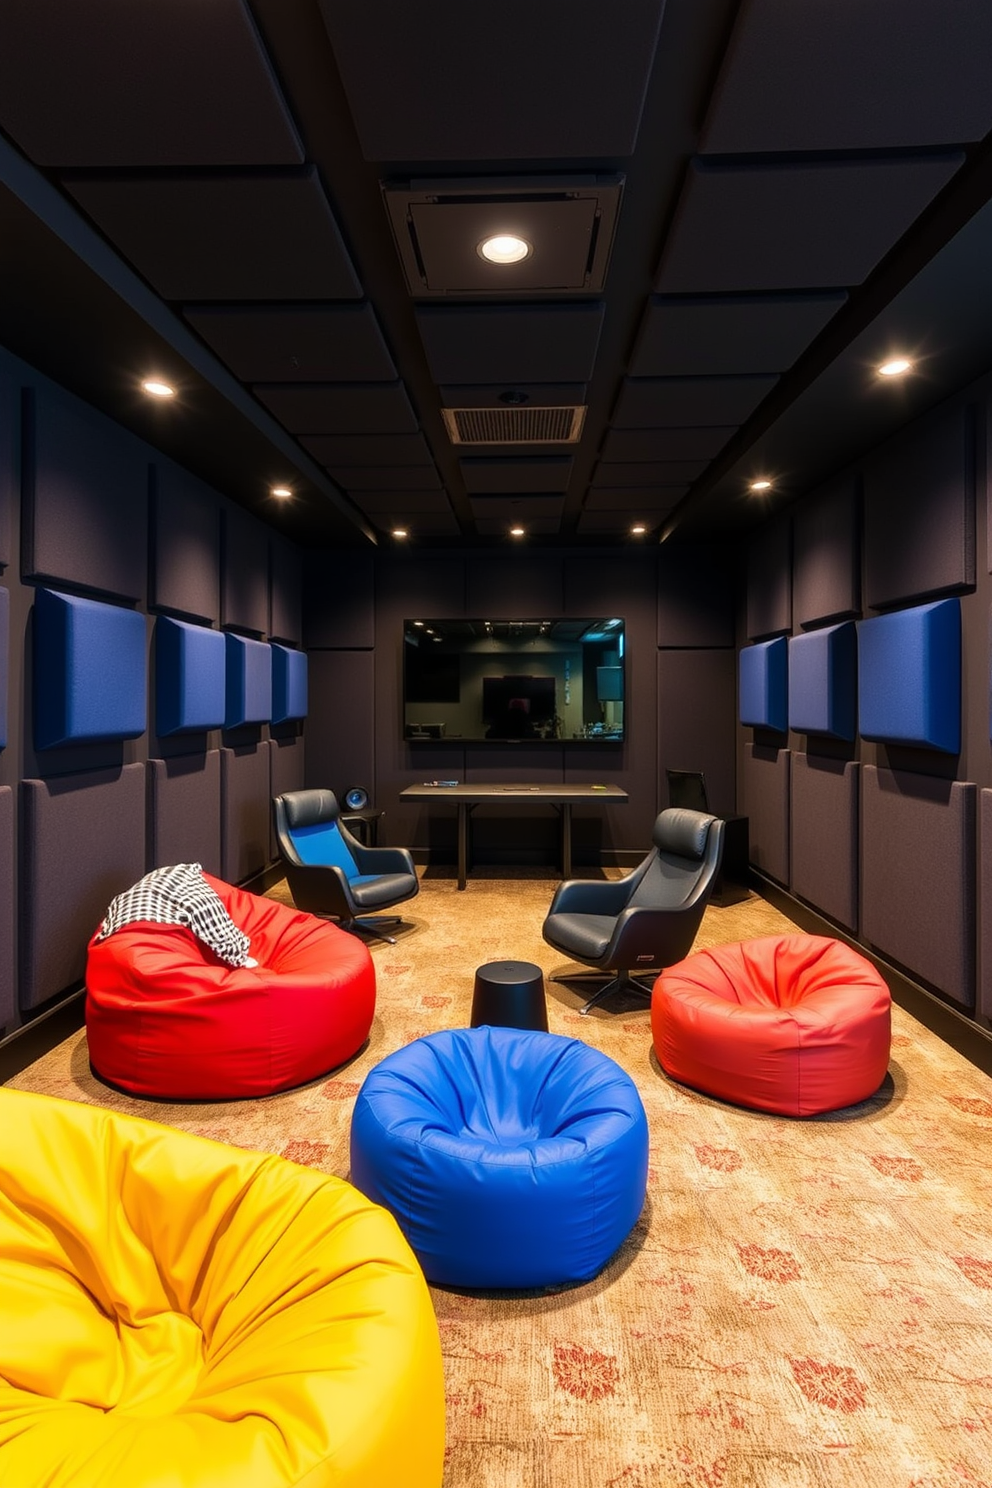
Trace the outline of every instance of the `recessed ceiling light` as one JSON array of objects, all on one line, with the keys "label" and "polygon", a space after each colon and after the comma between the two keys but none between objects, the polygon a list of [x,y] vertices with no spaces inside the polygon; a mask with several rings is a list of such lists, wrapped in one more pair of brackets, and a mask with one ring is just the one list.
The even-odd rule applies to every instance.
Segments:
[{"label": "recessed ceiling light", "polygon": [[522,537],[525,533],[525,529],[521,526],[517,525],[510,528],[510,535],[516,537]]},{"label": "recessed ceiling light", "polygon": [[531,244],[526,240],[514,234],[499,234],[483,240],[477,246],[477,253],[489,262],[503,265],[517,263],[529,257],[533,250]]},{"label": "recessed ceiling light", "polygon": [[885,377],[899,377],[912,370],[913,364],[908,358],[898,357],[889,360],[879,365],[876,370],[879,375]]},{"label": "recessed ceiling light", "polygon": [[636,524],[631,527],[631,534],[639,536],[645,534],[647,530],[646,526],[643,524]]},{"label": "recessed ceiling light", "polygon": [[167,399],[175,396],[176,391],[175,387],[159,379],[154,378],[143,380],[141,384],[142,389],[151,396],[161,399]]},{"label": "recessed ceiling light", "polygon": [[401,527],[392,528],[392,537],[399,539],[405,539],[408,535],[408,529]]},{"label": "recessed ceiling light", "polygon": [[772,481],[767,478],[759,478],[750,482],[749,487],[750,492],[761,493],[770,489],[772,485]]},{"label": "recessed ceiling light", "polygon": [[291,499],[294,493],[290,487],[282,485],[277,485],[270,488],[270,494],[275,498],[282,500]]}]

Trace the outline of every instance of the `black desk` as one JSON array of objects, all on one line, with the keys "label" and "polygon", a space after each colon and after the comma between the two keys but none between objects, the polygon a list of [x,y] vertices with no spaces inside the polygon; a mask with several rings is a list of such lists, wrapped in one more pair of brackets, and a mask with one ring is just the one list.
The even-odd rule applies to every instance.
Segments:
[{"label": "black desk", "polygon": [[472,809],[479,804],[523,803],[552,805],[559,811],[561,820],[561,869],[563,879],[572,876],[572,825],[571,808],[576,801],[612,804],[628,800],[628,793],[616,785],[514,785],[482,784],[448,787],[422,784],[408,786],[400,794],[400,800],[455,803],[457,808],[458,889],[465,889],[468,868],[468,817]]}]

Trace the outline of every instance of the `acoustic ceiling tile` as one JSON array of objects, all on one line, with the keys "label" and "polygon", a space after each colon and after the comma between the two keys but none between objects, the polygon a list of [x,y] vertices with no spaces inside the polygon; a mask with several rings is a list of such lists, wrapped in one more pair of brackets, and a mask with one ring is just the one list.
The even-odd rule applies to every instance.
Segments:
[{"label": "acoustic ceiling tile", "polygon": [[292,385],[257,385],[252,391],[291,432],[334,435],[406,434],[418,432],[418,423],[404,385],[398,381],[393,383]]},{"label": "acoustic ceiling tile", "polygon": [[592,485],[600,489],[632,487],[672,486],[694,481],[702,472],[708,462],[704,460],[672,460],[648,462],[599,462],[594,470]]},{"label": "acoustic ceiling tile", "polygon": [[323,464],[350,468],[366,465],[378,467],[433,467],[432,455],[421,433],[402,434],[308,435],[300,441]]},{"label": "acoustic ceiling tile", "polygon": [[979,140],[992,128],[992,95],[988,87],[988,58],[992,52],[992,9],[985,0],[915,0],[910,7],[902,0],[830,0],[830,4],[798,5],[792,0],[744,0],[703,129],[704,152],[837,151],[955,144]]},{"label": "acoustic ceiling tile", "polygon": [[[0,117],[4,129],[31,159],[47,167],[107,167],[260,166],[301,163],[304,151],[244,0],[211,0],[211,4],[121,4],[119,0],[87,0],[85,5],[67,5],[56,0],[4,6],[0,69]],[[223,64],[223,86],[218,85],[218,60]]]},{"label": "acoustic ceiling tile", "polygon": [[535,518],[560,520],[564,504],[563,496],[526,495],[522,496],[493,496],[471,497],[470,502],[471,511],[476,519],[491,518],[507,521],[530,521]]},{"label": "acoustic ceiling tile", "polygon": [[755,376],[625,379],[611,423],[619,429],[649,429],[688,425],[737,426],[748,418],[776,384],[776,375]]},{"label": "acoustic ceiling tile", "polygon": [[350,494],[377,491],[399,492],[442,489],[442,484],[435,466],[408,466],[372,465],[356,467],[322,459],[318,447],[326,441],[317,436],[312,439],[302,439],[301,443],[311,451],[317,459],[326,465],[336,482]]},{"label": "acoustic ceiling tile", "polygon": [[584,304],[471,306],[420,306],[415,313],[432,375],[437,383],[500,384],[512,387],[522,384],[548,382],[586,382],[592,376],[605,308],[599,301]]},{"label": "acoustic ceiling tile", "polygon": [[623,156],[633,153],[665,0],[626,0],[622,6],[605,9],[600,0],[571,0],[566,10],[532,5],[529,0],[505,0],[497,12],[463,4],[461,0],[431,0],[429,25],[422,11],[405,0],[380,0],[373,6],[352,6],[321,0],[321,7],[365,157],[370,160],[534,159]]},{"label": "acoustic ceiling tile", "polygon": [[664,248],[655,287],[663,293],[690,293],[835,288],[860,284],[951,177],[965,158],[959,152],[923,157],[748,165],[692,162],[671,232]]},{"label": "acoustic ceiling tile", "polygon": [[300,173],[133,178],[69,178],[64,186],[118,249],[167,301],[361,299],[363,291],[316,173],[312,167]]},{"label": "acoustic ceiling tile", "polygon": [[367,515],[390,514],[435,514],[450,511],[450,501],[446,492],[440,489],[414,490],[401,490],[392,487],[382,490],[355,490],[353,500]]},{"label": "acoustic ceiling tile", "polygon": [[737,431],[737,425],[709,427],[702,426],[683,428],[611,428],[600,451],[603,461],[636,462],[688,459],[712,459]]},{"label": "acoustic ceiling tile", "polygon": [[474,494],[539,493],[565,491],[568,485],[573,464],[572,457],[542,457],[530,459],[509,457],[505,458],[469,458],[459,461],[467,491]]},{"label": "acoustic ceiling tile", "polygon": [[439,390],[442,406],[450,408],[481,408],[525,405],[529,407],[553,407],[581,405],[585,402],[587,388],[585,383],[512,383],[497,383],[476,385],[443,385]]},{"label": "acoustic ceiling tile", "polygon": [[247,382],[353,382],[388,381],[396,378],[396,369],[370,304],[365,303],[328,306],[187,306],[183,312],[185,319],[237,377]]},{"label": "acoustic ceiling tile", "polygon": [[635,487],[614,489],[590,488],[586,495],[584,509],[588,511],[637,509],[644,513],[648,512],[658,514],[671,510],[688,491],[688,485],[683,483],[670,486],[659,486],[644,488]]},{"label": "acoustic ceiling tile", "polygon": [[789,368],[847,299],[846,291],[800,295],[752,295],[672,298],[654,297],[647,308],[630,363],[630,373],[636,378],[781,372]]}]

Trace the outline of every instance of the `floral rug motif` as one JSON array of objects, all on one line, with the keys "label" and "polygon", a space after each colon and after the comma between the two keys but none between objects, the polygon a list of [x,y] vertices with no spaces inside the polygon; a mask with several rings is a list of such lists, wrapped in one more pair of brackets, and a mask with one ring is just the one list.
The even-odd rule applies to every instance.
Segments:
[{"label": "floral rug motif", "polygon": [[[633,1233],[602,1273],[584,1287],[538,1296],[433,1292],[447,1368],[448,1436],[444,1488],[865,1488],[992,1488],[992,1081],[897,1007],[889,1075],[874,1098],[838,1112],[800,1122],[736,1108],[671,1082],[653,1056],[647,1002],[636,997],[578,1016],[588,990],[547,980],[550,1030],[582,1039],[616,1059],[636,1081],[648,1115],[652,1143],[647,1202]],[[347,1177],[349,1116],[364,1074],[385,1055],[424,1033],[469,1023],[474,969],[488,960],[536,961],[549,978],[569,967],[541,938],[541,924],[556,884],[549,876],[478,871],[461,893],[449,873],[427,871],[395,945],[371,943],[379,989],[370,1042],[348,1066],[300,1090],[260,1100],[187,1106],[130,1099],[102,1085],[89,1071],[84,1033],[77,1033],[10,1082],[21,1088],[97,1103]],[[796,926],[755,895],[742,905],[708,909],[696,948],[759,935],[793,933]]]}]

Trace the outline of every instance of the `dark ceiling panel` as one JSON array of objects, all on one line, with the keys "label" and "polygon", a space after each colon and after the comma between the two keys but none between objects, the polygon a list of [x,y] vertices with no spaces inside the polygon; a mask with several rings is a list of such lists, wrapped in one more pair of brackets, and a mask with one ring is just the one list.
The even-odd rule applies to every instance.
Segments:
[{"label": "dark ceiling panel", "polygon": [[347,466],[333,459],[322,460],[320,448],[324,443],[331,445],[337,441],[316,435],[313,439],[304,438],[300,442],[310,448],[315,457],[327,466],[337,483],[350,494],[383,490],[398,492],[441,489],[441,480],[434,466],[399,466],[377,465]]},{"label": "dark ceiling panel", "polygon": [[515,383],[511,385],[497,383],[486,385],[446,385],[439,389],[442,406],[450,408],[461,408],[513,406],[522,404],[536,408],[583,405],[587,389],[584,383],[553,384]]},{"label": "dark ceiling panel", "polygon": [[630,373],[637,378],[718,374],[769,373],[787,370],[848,298],[845,292],[805,295],[701,297],[680,299],[653,298],[646,312],[630,363]]},{"label": "dark ceiling panel", "polygon": [[403,0],[379,0],[359,6],[321,0],[321,7],[366,159],[378,161],[623,156],[633,152],[665,0],[625,0],[625,4],[606,9],[600,0],[571,0],[567,6],[537,7],[528,0],[506,0],[496,11],[455,0],[434,0],[426,9]]},{"label": "dark ceiling panel", "polygon": [[610,429],[600,451],[603,461],[640,462],[689,459],[712,459],[736,431],[737,425],[711,427]]},{"label": "dark ceiling panel", "polygon": [[571,457],[539,457],[534,459],[516,458],[467,458],[459,461],[467,492],[478,494],[496,494],[517,492],[536,493],[566,491],[574,462]]},{"label": "dark ceiling panel", "polygon": [[432,457],[423,435],[419,434],[403,434],[314,435],[300,440],[323,464],[345,467],[374,463],[378,467],[433,467]]},{"label": "dark ceiling panel", "polygon": [[325,307],[262,306],[254,308],[220,306],[186,307],[184,318],[237,376],[246,382],[325,381],[365,382],[395,379],[397,372],[370,304]]},{"label": "dark ceiling panel", "polygon": [[355,385],[341,384],[307,385],[260,385],[253,389],[256,395],[289,430],[298,433],[338,435],[395,434],[416,433],[418,422],[404,385],[400,382]]},{"label": "dark ceiling panel", "polygon": [[399,507],[395,512],[379,512],[369,518],[381,532],[390,533],[395,526],[402,526],[412,540],[427,538],[443,538],[460,536],[460,527],[450,511],[431,513],[418,512],[413,514]]},{"label": "dark ceiling panel", "polygon": [[988,60],[992,52],[992,9],[987,0],[870,0],[832,0],[824,5],[796,4],[794,0],[744,0],[704,129],[702,148],[707,152],[807,151],[943,145],[977,141],[992,128],[992,93],[988,85]]},{"label": "dark ceiling panel", "polygon": [[168,300],[267,300],[358,299],[363,293],[315,169],[290,174],[134,179],[70,179],[64,185],[134,267]]},{"label": "dark ceiling panel", "polygon": [[632,527],[636,524],[642,524],[647,527],[649,535],[653,527],[657,525],[664,513],[653,510],[624,508],[611,511],[588,509],[580,513],[577,524],[577,530],[580,535],[630,535]]},{"label": "dark ceiling panel", "polygon": [[584,507],[585,511],[595,511],[638,508],[642,512],[659,515],[671,510],[688,490],[688,485],[684,483],[670,486],[638,487],[614,489],[591,488],[586,495]]},{"label": "dark ceiling panel", "polygon": [[393,513],[435,513],[450,512],[451,508],[447,494],[440,489],[397,491],[394,487],[382,490],[357,491],[354,497],[356,503],[368,514]]},{"label": "dark ceiling panel", "polygon": [[737,425],[744,422],[775,385],[777,377],[752,376],[645,379],[625,379],[611,423],[618,428],[644,428],[690,425]]},{"label": "dark ceiling panel", "polygon": [[579,305],[550,305],[454,307],[419,307],[415,313],[432,375],[437,383],[495,383],[586,382],[592,376],[605,308],[599,302]]},{"label": "dark ceiling panel", "polygon": [[516,496],[474,496],[469,500],[472,513],[477,520],[496,519],[504,522],[518,520],[553,519],[557,522],[562,515],[564,500],[563,496],[529,494]]},{"label": "dark ceiling panel", "polygon": [[42,165],[61,167],[166,167],[299,164],[303,149],[246,5],[240,0],[142,0],[141,4],[122,4],[120,0],[86,0],[85,4],[65,4],[63,0],[5,0],[0,19],[0,124],[30,157]]},{"label": "dark ceiling panel", "polygon": [[[526,537],[558,535],[561,526],[557,517],[534,517],[527,519],[520,519],[520,524],[526,528]],[[476,528],[481,536],[506,536],[509,524],[506,518],[477,518]]]},{"label": "dark ceiling panel", "polygon": [[703,460],[678,460],[661,462],[599,462],[594,471],[592,485],[598,489],[664,486],[672,486],[695,480],[705,467],[707,462]]},{"label": "dark ceiling panel", "polygon": [[958,153],[930,157],[744,166],[713,165],[699,160],[692,162],[672,230],[663,252],[655,289],[669,293],[840,287],[860,284],[954,173],[964,157]]}]

